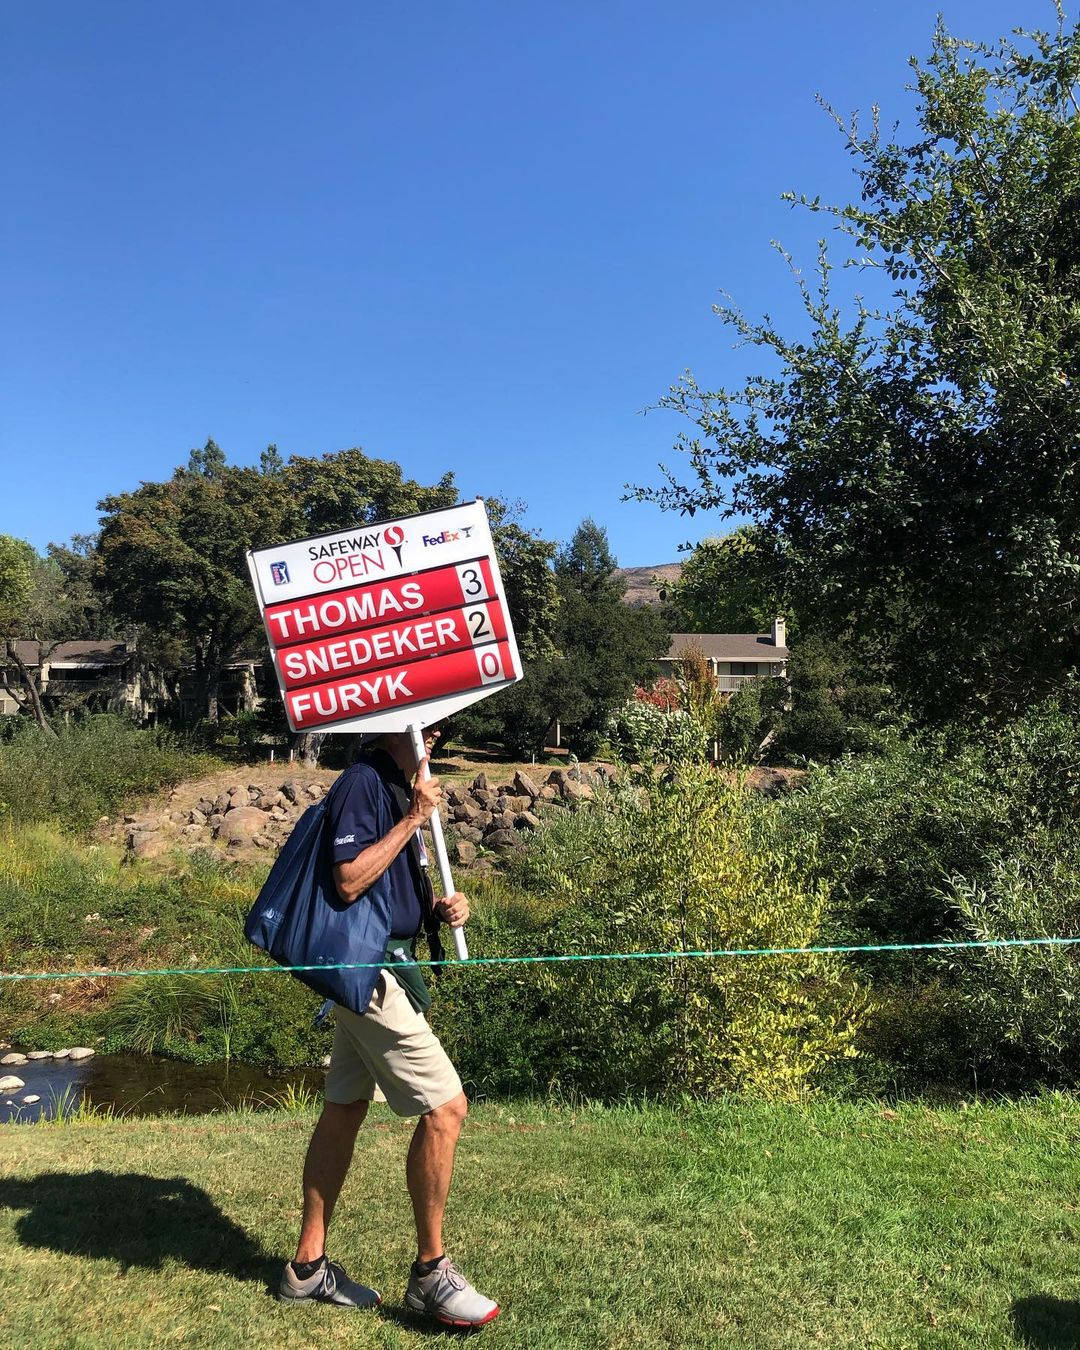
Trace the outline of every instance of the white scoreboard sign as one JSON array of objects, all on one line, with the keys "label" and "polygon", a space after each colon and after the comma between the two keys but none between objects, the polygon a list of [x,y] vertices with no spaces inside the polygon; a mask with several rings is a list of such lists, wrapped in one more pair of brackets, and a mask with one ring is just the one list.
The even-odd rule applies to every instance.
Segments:
[{"label": "white scoreboard sign", "polygon": [[249,567],[266,630],[290,727],[294,730],[403,731],[414,725],[429,725],[521,678],[521,665],[484,503],[481,499],[464,505],[249,552]]}]

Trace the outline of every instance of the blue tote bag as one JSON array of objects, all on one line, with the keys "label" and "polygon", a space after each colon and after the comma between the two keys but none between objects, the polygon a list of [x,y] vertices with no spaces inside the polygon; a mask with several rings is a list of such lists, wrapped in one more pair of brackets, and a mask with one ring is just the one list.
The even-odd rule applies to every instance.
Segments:
[{"label": "blue tote bag", "polygon": [[391,901],[385,888],[375,888],[352,905],[342,902],[335,886],[325,830],[328,805],[349,774],[345,772],[324,799],[305,810],[279,854],[245,923],[245,937],[283,966],[371,965],[365,969],[340,970],[330,969],[295,971],[296,977],[320,995],[360,1014],[366,1011],[383,962],[391,925]]}]

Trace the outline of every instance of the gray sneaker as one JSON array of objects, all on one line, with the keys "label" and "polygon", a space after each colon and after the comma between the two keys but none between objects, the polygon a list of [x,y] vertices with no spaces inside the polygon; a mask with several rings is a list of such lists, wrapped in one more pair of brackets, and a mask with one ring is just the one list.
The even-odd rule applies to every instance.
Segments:
[{"label": "gray sneaker", "polygon": [[445,1255],[426,1277],[411,1273],[404,1299],[405,1305],[414,1312],[430,1315],[444,1325],[460,1328],[478,1328],[494,1320],[501,1313],[498,1305],[478,1292]]},{"label": "gray sneaker", "polygon": [[277,1295],[279,1301],[289,1303],[312,1301],[324,1302],[336,1306],[355,1309],[378,1307],[382,1300],[377,1291],[351,1280],[346,1274],[342,1266],[335,1262],[327,1261],[306,1280],[299,1279],[290,1261],[285,1264]]}]

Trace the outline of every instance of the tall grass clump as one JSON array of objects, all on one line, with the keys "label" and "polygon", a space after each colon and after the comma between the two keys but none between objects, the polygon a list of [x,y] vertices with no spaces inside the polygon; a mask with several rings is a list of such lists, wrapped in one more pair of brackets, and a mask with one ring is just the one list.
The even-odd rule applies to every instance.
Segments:
[{"label": "tall grass clump", "polygon": [[103,713],[59,725],[53,737],[27,721],[19,722],[10,738],[0,742],[0,819],[17,824],[54,820],[66,828],[76,830],[88,827],[100,816],[115,813],[127,798],[155,791],[209,771],[210,759],[185,751],[175,736],[164,730],[143,730],[121,717]]}]

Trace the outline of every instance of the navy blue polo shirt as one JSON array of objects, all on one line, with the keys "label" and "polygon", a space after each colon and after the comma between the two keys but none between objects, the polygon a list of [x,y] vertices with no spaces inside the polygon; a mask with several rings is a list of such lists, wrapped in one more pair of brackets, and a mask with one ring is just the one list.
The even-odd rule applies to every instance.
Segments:
[{"label": "navy blue polo shirt", "polygon": [[[334,863],[351,862],[366,848],[385,836],[403,816],[390,788],[371,764],[360,761],[345,771],[345,781],[328,808],[327,819],[332,859]],[[406,846],[364,895],[386,895],[387,889],[392,906],[391,937],[413,939],[420,929],[422,915],[421,902]],[[355,903],[364,903],[362,895]]]}]

